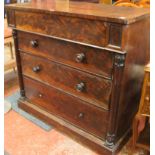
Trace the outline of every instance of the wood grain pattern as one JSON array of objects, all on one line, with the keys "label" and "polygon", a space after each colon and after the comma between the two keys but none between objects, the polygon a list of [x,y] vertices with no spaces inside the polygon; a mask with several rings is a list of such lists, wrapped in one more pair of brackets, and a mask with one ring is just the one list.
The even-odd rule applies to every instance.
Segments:
[{"label": "wood grain pattern", "polygon": [[[108,31],[106,23],[102,21],[93,21],[93,25],[91,20],[85,19],[76,18],[72,18],[65,16],[59,16],[51,14],[34,13],[30,12],[25,12],[17,11],[15,12],[16,20],[16,26],[18,29],[25,30],[33,32],[37,32],[39,33],[46,34],[57,37],[64,38],[77,41],[100,46],[105,46],[107,43],[107,35]],[[38,24],[38,23],[38,18],[40,22],[40,24]]]},{"label": "wood grain pattern", "polygon": [[18,49],[18,43],[17,34],[17,30],[13,30],[12,35],[14,39],[14,43],[15,51],[16,62],[18,74],[18,78],[20,90],[20,93],[21,97],[25,98],[23,97],[25,97],[24,84],[23,85],[22,71],[21,60],[20,53]]},{"label": "wood grain pattern", "polygon": [[[124,27],[123,35],[123,39],[122,43],[123,43],[122,47],[128,51],[128,54],[126,56],[125,65],[123,73],[123,78],[121,82],[122,87],[120,96],[118,114],[119,112],[116,135],[118,135],[118,139],[122,133],[126,131],[126,129],[130,127],[132,123],[132,121],[138,109],[141,91],[142,83],[144,76],[144,66],[148,63],[150,59],[149,54],[149,31],[150,25],[149,27],[150,22],[148,18],[135,23],[130,25],[126,27]],[[139,35],[134,35],[136,34],[141,34]]]},{"label": "wood grain pattern", "polygon": [[109,146],[114,146],[116,142],[117,137],[116,130],[117,130],[118,118],[119,112],[118,114],[120,94],[121,88],[121,84],[122,78],[125,62],[125,55],[119,54],[115,54],[114,65],[114,77],[112,87],[112,93],[111,97],[110,110],[109,121],[111,122],[108,127],[107,137],[106,140],[106,144]]},{"label": "wood grain pattern", "polygon": [[[103,108],[108,109],[109,102],[111,93],[111,81],[84,73],[84,72],[73,69],[69,67],[58,64],[47,60],[42,58],[36,57],[32,55],[21,53],[21,59],[23,74],[32,78],[42,81],[60,88],[77,96],[81,97],[86,100],[95,105],[99,106]],[[76,85],[81,83],[82,82],[83,82],[85,86],[84,85],[84,90],[80,92],[76,90]],[[33,72],[33,67],[37,67],[35,66],[39,66],[40,70],[37,72]]]},{"label": "wood grain pattern", "polygon": [[126,7],[118,7],[107,5],[90,3],[82,2],[84,3],[78,2],[54,0],[49,0],[39,1],[35,0],[30,3],[26,4],[14,4],[6,6],[5,7],[7,10],[12,9],[18,10],[26,12],[39,12],[50,14],[61,15],[71,17],[76,17],[88,19],[99,20],[123,24],[130,24],[145,18],[149,17],[149,13],[150,13],[149,9],[147,9],[141,8],[141,9]]},{"label": "wood grain pattern", "polygon": [[[122,145],[123,145],[124,141],[121,141],[121,145],[119,145],[119,148],[112,148],[114,149],[108,148],[108,150],[104,144],[104,140],[98,138],[89,133],[82,130],[65,121],[64,120],[57,117],[37,106],[27,101],[19,99],[19,104],[18,104],[20,108],[29,113],[42,120],[48,124],[50,124],[56,128],[59,131],[71,137],[79,143],[88,147],[99,154],[100,155],[111,155],[113,152],[113,155],[117,152],[114,150],[117,150],[118,151]],[[128,138],[130,137],[128,136],[127,136]]]},{"label": "wood grain pattern", "polygon": [[98,108],[98,109],[93,107],[87,103],[80,100],[64,93],[51,87],[47,86],[35,81],[27,78],[24,78],[24,83],[26,92],[26,96],[30,102],[42,107],[48,111],[48,112],[53,113],[60,116],[73,124],[82,128],[89,132],[91,132],[102,139],[105,139],[106,127],[108,123],[107,119],[108,117],[108,113],[107,111],[103,111]]},{"label": "wood grain pattern", "polygon": [[[18,33],[19,45],[19,49],[24,52],[31,53],[37,56],[41,56],[45,58],[48,58],[54,61],[57,61],[64,64],[77,68],[84,70],[84,71],[94,73],[107,78],[111,79],[112,75],[113,61],[113,54],[110,52],[106,50],[102,50],[89,47],[80,45],[79,44],[71,43],[68,42],[55,39],[49,38],[42,36],[29,33],[25,33],[20,31]],[[76,62],[77,54],[81,54],[82,52],[85,56],[84,60],[81,62]],[[38,45],[37,47],[33,47],[30,42],[34,40],[37,40]]]},{"label": "wood grain pattern", "polygon": [[[26,89],[26,94],[33,104],[30,104],[27,98],[22,99],[20,107],[37,116],[51,123],[53,122],[58,126],[62,123],[64,123],[63,119],[52,119],[59,114],[71,125],[67,128],[59,127],[65,131],[75,133],[70,135],[72,135],[91,146],[95,143],[93,148],[106,154],[115,154],[121,146],[119,142],[126,139],[126,134],[130,129],[134,115],[137,111],[139,102],[141,86],[144,74],[144,65],[148,63],[149,59],[149,9],[128,8],[107,6],[101,4],[97,4],[74,2],[70,2],[55,0],[45,1],[32,1],[32,3],[5,6],[8,11],[15,11],[14,17],[15,21],[14,25],[18,33],[15,38],[16,44],[17,66],[19,66],[19,77],[22,90]],[[85,118],[83,112],[88,115],[82,124],[75,116],[78,112],[80,118]],[[86,136],[78,130],[86,130],[89,134],[89,140],[86,140]],[[78,54],[78,63],[73,62],[75,54]],[[54,100],[66,106],[57,105]],[[21,82],[26,76],[25,85]],[[45,100],[41,99],[44,95],[41,94],[46,93]],[[86,55],[87,64],[83,59]],[[39,98],[36,97],[37,93],[40,93]],[[91,136],[97,137],[91,140]],[[73,122],[75,128],[71,127]],[[37,37],[31,41],[32,37]],[[32,48],[28,43],[31,42]],[[51,115],[52,111],[56,114]]]},{"label": "wood grain pattern", "polygon": [[15,11],[14,10],[11,10],[7,11],[7,16],[8,26],[13,27],[15,27]]},{"label": "wood grain pattern", "polygon": [[144,67],[146,68],[145,71],[144,79],[143,84],[141,96],[139,110],[138,109],[138,114],[146,116],[150,116],[150,68],[148,67]]},{"label": "wood grain pattern", "polygon": [[113,46],[116,46],[121,47],[121,42],[122,44],[121,40],[122,42],[121,38],[122,40],[122,26],[121,26],[118,24],[111,24],[109,30],[110,31],[109,38],[109,44]]}]

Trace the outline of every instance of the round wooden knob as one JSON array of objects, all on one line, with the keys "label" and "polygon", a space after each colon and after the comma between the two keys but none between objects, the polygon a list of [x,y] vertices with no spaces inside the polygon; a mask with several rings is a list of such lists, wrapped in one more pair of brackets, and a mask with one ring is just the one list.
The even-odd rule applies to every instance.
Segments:
[{"label": "round wooden knob", "polygon": [[39,66],[35,66],[31,69],[34,70],[32,71],[36,73],[40,71],[40,67]]},{"label": "round wooden knob", "polygon": [[76,55],[76,62],[83,62],[85,58],[85,54],[84,53],[80,53]]},{"label": "round wooden knob", "polygon": [[80,92],[82,92],[85,88],[85,84],[82,82],[76,85],[76,90]]},{"label": "round wooden knob", "polygon": [[43,95],[41,93],[38,95],[40,99],[41,97],[42,99]]},{"label": "round wooden knob", "polygon": [[30,41],[31,46],[35,48],[36,47],[38,46],[38,42],[35,40],[31,40],[33,41]]},{"label": "round wooden knob", "polygon": [[149,101],[150,99],[147,95],[145,98],[146,101]]},{"label": "round wooden knob", "polygon": [[78,116],[79,118],[83,118],[84,117],[84,113],[80,112]]}]

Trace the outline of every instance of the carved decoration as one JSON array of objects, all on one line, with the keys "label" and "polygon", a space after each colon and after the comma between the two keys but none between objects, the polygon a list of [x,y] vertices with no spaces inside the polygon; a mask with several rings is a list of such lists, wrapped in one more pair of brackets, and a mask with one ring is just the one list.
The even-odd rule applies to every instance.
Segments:
[{"label": "carved decoration", "polygon": [[116,55],[115,56],[115,63],[114,63],[116,67],[124,67],[125,63],[124,64],[125,60],[125,55],[122,55],[118,54]]},{"label": "carved decoration", "polygon": [[119,108],[119,96],[121,95],[119,95],[121,87],[120,82],[121,84],[123,70],[125,65],[125,55],[123,54],[115,54],[114,59],[114,72],[113,83],[112,96],[110,108],[110,115],[109,119],[111,123],[109,127],[106,139],[106,145],[111,148],[115,143],[115,135],[117,128],[118,115],[118,111],[117,111]]},{"label": "carved decoration", "polygon": [[14,39],[17,39],[17,34],[16,30],[13,29],[12,31],[12,35]]},{"label": "carved decoration", "polygon": [[114,146],[115,134],[113,134],[107,133],[106,140],[106,141],[105,145],[112,148]]},{"label": "carved decoration", "polygon": [[20,60],[21,62],[20,58],[20,54],[18,50],[18,43],[17,32],[14,28],[12,31],[12,34],[14,39],[15,53],[17,64],[18,75],[19,79],[18,77],[19,82],[20,92],[21,98],[24,99],[25,97],[25,93],[23,81],[22,76],[22,70]]}]

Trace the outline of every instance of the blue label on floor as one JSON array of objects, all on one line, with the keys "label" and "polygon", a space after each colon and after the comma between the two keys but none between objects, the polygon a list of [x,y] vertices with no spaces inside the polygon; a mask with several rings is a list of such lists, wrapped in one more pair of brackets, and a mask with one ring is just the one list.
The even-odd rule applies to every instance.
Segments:
[{"label": "blue label on floor", "polygon": [[5,100],[10,103],[11,103],[11,105],[12,109],[27,119],[34,123],[38,126],[47,131],[50,131],[53,127],[47,124],[35,117],[24,111],[18,107],[18,105],[17,100],[18,100],[20,96],[19,91],[15,93],[10,96],[6,97]]}]

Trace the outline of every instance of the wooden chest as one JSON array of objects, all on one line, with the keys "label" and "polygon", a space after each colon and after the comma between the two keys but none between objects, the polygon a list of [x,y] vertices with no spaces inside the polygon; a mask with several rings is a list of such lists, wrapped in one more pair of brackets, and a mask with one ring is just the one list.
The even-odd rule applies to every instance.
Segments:
[{"label": "wooden chest", "polygon": [[8,23],[13,29],[13,35],[15,44],[17,65],[21,96],[19,100],[19,107],[50,124],[54,125],[57,129],[69,135],[78,141],[88,146],[92,149],[103,155],[115,154],[121,147],[124,143],[130,130],[133,117],[137,111],[140,95],[140,91],[144,72],[143,70],[149,59],[149,9],[126,8],[110,6],[99,4],[61,1],[59,0],[46,1],[33,1],[27,4],[14,4],[6,6]]}]

